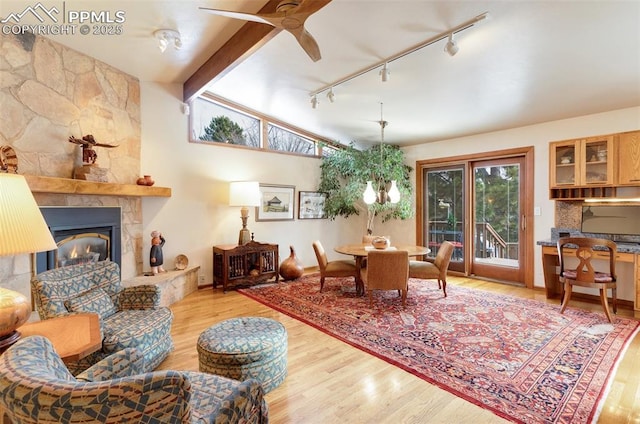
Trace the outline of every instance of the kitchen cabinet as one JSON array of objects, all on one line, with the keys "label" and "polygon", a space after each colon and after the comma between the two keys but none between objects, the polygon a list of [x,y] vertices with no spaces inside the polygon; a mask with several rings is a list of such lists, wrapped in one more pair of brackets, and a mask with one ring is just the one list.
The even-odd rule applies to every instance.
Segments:
[{"label": "kitchen cabinet", "polygon": [[560,141],[550,143],[550,164],[549,168],[550,198],[555,199],[578,199],[598,197],[610,197],[615,196],[616,190],[614,186],[615,178],[615,137],[610,135]]},{"label": "kitchen cabinet", "polygon": [[618,151],[617,170],[618,174],[617,181],[617,185],[640,185],[640,131],[625,132],[618,135],[617,145]]}]

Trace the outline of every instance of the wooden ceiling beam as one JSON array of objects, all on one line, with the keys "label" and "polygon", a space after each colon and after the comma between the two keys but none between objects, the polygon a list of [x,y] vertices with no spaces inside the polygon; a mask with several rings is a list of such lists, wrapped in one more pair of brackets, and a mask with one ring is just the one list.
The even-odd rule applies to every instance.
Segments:
[{"label": "wooden ceiling beam", "polygon": [[[207,85],[224,76],[281,31],[271,25],[254,22],[247,22],[217,51],[192,75],[183,83],[183,102],[188,103],[204,91]],[[271,0],[257,13],[272,13],[281,0]]]}]

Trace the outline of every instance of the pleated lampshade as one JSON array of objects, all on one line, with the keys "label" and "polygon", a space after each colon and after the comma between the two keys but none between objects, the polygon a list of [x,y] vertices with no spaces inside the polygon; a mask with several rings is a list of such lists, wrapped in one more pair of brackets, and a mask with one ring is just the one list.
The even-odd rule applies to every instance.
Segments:
[{"label": "pleated lampshade", "polygon": [[[52,250],[57,248],[54,240],[26,181],[23,175],[0,173],[0,256],[6,256]],[[28,320],[31,310],[31,303],[23,294],[4,288],[0,286],[0,347],[10,345],[20,337],[16,329]]]}]

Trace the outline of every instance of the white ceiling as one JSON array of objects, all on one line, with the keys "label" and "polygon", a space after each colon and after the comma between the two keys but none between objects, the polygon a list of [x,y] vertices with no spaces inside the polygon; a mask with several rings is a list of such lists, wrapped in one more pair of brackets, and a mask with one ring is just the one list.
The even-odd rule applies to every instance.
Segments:
[{"label": "white ceiling", "polygon": [[[380,141],[380,103],[384,103],[384,119],[390,122],[384,133],[386,143],[413,144],[516,127],[640,105],[640,1],[453,1],[397,0],[334,0],[307,20],[306,27],[319,44],[323,58],[316,63],[310,60],[290,33],[282,32],[208,88],[213,93],[322,136],[345,143],[352,141],[372,143]],[[148,1],[66,0],[66,9],[126,11],[123,36],[78,35],[49,37],[58,42],[92,56],[143,80],[183,84],[244,22],[203,12],[198,6],[256,13],[267,1]],[[309,93],[424,41],[486,11],[491,18],[457,36],[460,51],[453,58],[443,52],[444,40],[390,63],[390,80],[382,84],[377,69],[335,88],[336,102],[332,103],[321,93],[317,110],[311,109]],[[160,53],[151,32],[160,28],[177,29],[182,35],[183,48]],[[35,2],[2,0],[0,15],[21,11]],[[45,7],[64,3],[42,0]]]}]

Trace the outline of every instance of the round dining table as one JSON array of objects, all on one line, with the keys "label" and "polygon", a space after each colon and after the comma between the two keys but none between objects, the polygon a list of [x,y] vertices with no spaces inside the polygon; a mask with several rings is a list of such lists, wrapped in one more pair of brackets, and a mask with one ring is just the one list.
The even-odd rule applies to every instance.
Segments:
[{"label": "round dining table", "polygon": [[333,248],[338,253],[354,256],[356,268],[355,284],[356,282],[356,294],[360,296],[364,295],[364,284],[361,276],[361,272],[363,260],[367,257],[368,253],[373,250],[402,250],[407,251],[410,257],[422,256],[430,253],[430,249],[426,247],[417,245],[399,245],[387,247],[386,249],[377,249],[368,243],[362,243],[358,244],[351,244],[343,245]]}]

